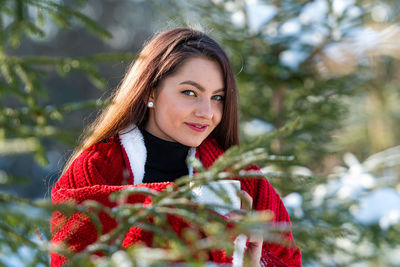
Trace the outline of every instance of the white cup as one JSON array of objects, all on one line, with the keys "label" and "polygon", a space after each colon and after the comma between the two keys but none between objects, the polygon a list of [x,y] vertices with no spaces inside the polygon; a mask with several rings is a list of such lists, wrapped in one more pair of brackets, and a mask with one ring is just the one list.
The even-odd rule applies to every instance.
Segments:
[{"label": "white cup", "polygon": [[[201,204],[220,205],[229,206],[229,208],[214,208],[214,210],[222,215],[225,215],[235,209],[240,209],[241,205],[241,200],[237,193],[240,189],[240,181],[234,180],[221,180],[219,181],[212,182],[206,185],[199,186],[193,189],[194,197],[194,201]],[[225,191],[227,196],[231,203],[226,202],[217,194],[212,189],[218,192],[222,192]]]}]

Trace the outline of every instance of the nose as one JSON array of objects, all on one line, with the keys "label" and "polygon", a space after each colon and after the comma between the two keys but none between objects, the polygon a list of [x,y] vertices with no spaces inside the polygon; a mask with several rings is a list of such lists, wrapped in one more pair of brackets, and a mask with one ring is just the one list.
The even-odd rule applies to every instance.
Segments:
[{"label": "nose", "polygon": [[200,101],[197,106],[195,112],[195,116],[209,120],[211,120],[213,117],[213,113],[211,100],[206,99],[201,101]]}]

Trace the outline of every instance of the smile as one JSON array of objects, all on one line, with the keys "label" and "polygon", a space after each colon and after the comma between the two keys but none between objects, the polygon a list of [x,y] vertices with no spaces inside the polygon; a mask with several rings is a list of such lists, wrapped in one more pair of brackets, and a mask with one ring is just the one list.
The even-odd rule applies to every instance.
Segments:
[{"label": "smile", "polygon": [[208,125],[206,124],[189,123],[185,123],[189,128],[195,131],[199,132],[203,132],[207,129]]}]

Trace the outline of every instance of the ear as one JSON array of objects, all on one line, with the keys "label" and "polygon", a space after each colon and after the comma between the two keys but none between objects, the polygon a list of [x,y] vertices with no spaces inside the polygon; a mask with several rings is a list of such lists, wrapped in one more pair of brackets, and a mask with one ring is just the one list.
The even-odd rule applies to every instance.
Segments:
[{"label": "ear", "polygon": [[148,99],[148,101],[153,101],[154,102],[156,98],[156,90],[157,89],[153,88]]},{"label": "ear", "polygon": [[147,105],[149,101],[153,102],[154,104],[155,98],[156,93],[155,95],[155,89],[153,89],[150,94],[149,98],[146,100],[145,105]]}]

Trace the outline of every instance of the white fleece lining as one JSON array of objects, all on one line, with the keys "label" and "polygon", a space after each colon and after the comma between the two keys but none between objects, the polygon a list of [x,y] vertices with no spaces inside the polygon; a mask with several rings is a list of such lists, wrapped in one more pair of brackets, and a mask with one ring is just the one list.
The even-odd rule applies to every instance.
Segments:
[{"label": "white fleece lining", "polygon": [[[188,152],[188,156],[186,157],[190,158],[194,158],[196,154],[196,149],[195,147],[191,147]],[[189,177],[192,178],[194,173],[193,168],[194,167],[190,166],[188,168],[189,173]]]},{"label": "white fleece lining", "polygon": [[[147,151],[144,142],[143,136],[137,126],[131,125],[119,133],[121,143],[125,150],[129,161],[134,178],[133,179],[133,185],[141,184],[143,181],[145,170],[145,163],[147,159]],[[191,147],[188,152],[188,157],[195,157],[196,153],[196,147]],[[193,167],[188,167],[189,176],[192,177],[193,175]]]},{"label": "white fleece lining", "polygon": [[144,144],[144,140],[142,135],[137,126],[131,125],[125,129],[120,132],[120,137],[121,143],[125,150],[126,151],[131,168],[134,177],[133,181],[134,185],[141,184],[143,180],[145,169],[145,164],[147,156],[147,151]]}]

